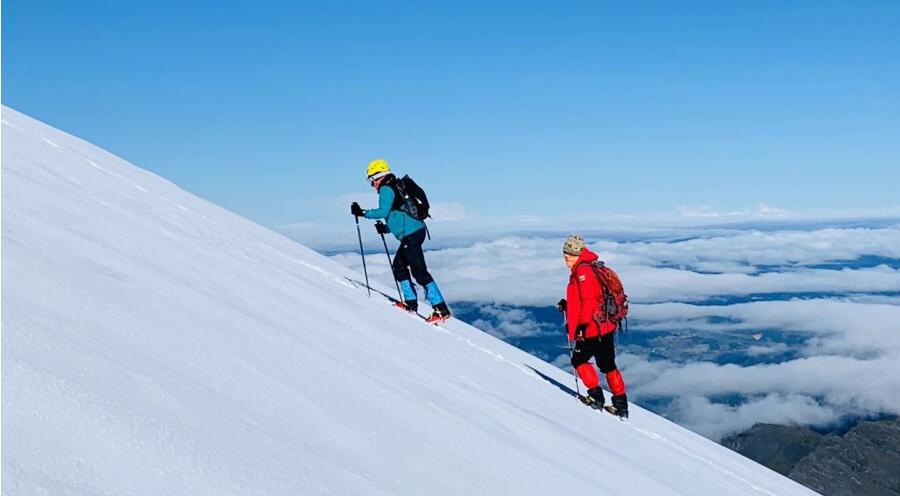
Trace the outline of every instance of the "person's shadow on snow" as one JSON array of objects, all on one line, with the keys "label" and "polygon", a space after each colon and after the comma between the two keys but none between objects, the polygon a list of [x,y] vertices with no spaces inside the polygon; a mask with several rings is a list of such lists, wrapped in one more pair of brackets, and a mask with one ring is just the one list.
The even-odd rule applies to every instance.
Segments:
[{"label": "person's shadow on snow", "polygon": [[555,386],[559,389],[572,396],[576,396],[576,392],[571,388],[548,376],[544,374],[538,370],[526,364],[525,366],[532,370],[536,374],[541,378]]}]

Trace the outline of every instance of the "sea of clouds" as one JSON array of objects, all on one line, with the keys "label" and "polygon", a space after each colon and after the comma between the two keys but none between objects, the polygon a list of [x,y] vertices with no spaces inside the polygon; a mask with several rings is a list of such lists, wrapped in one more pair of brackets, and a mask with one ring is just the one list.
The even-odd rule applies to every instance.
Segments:
[{"label": "sea of clouds", "polygon": [[[826,426],[854,417],[900,414],[900,223],[872,228],[755,229],[749,228],[711,231],[709,236],[695,230],[680,237],[610,241],[600,237],[588,238],[590,247],[621,275],[632,304],[632,332],[662,331],[758,335],[769,330],[803,334],[802,345],[765,341],[746,349],[746,355],[763,356],[793,352],[789,360],[745,366],[692,359],[689,353],[677,360],[661,360],[634,353],[621,353],[618,360],[633,399],[668,398],[665,415],[715,440],[761,422]],[[561,255],[562,237],[512,236],[427,252],[429,266],[451,304],[462,301],[478,304],[488,318],[472,323],[500,337],[513,338],[546,332],[550,324],[536,320],[526,308],[554,305],[563,294],[569,276]],[[369,256],[369,274],[393,286],[385,257]],[[343,253],[333,257],[346,265],[361,269],[359,253]],[[563,352],[552,361],[564,367],[568,358]]]}]

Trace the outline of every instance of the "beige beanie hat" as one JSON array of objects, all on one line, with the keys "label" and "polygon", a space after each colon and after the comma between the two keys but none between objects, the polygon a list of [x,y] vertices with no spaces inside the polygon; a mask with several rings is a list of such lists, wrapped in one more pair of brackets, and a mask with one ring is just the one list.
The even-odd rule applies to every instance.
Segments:
[{"label": "beige beanie hat", "polygon": [[568,237],[565,242],[563,246],[563,250],[564,254],[575,256],[580,255],[582,250],[585,248],[586,244],[583,238],[577,235],[572,234]]}]

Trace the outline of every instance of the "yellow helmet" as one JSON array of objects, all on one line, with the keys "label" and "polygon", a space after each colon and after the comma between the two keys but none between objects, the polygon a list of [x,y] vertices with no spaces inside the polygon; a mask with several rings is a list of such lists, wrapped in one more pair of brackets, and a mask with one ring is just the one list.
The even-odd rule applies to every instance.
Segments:
[{"label": "yellow helmet", "polygon": [[388,164],[385,160],[381,159],[377,159],[370,162],[367,168],[367,178],[371,178],[375,175],[381,173],[386,173],[390,172],[390,168]]}]

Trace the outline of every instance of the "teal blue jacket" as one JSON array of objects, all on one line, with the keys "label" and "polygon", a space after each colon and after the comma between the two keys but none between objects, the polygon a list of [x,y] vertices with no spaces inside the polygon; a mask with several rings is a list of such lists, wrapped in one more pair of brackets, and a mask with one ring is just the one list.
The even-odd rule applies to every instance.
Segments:
[{"label": "teal blue jacket", "polygon": [[405,212],[400,210],[391,210],[395,197],[394,189],[386,184],[382,184],[379,190],[379,204],[378,208],[365,211],[365,217],[369,219],[384,219],[391,233],[399,240],[425,227],[424,223],[414,218]]}]

